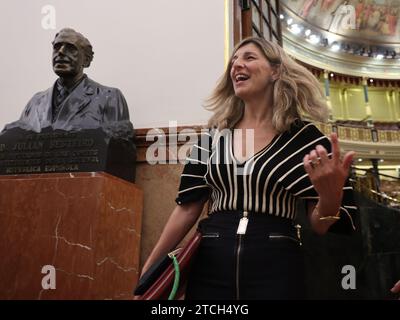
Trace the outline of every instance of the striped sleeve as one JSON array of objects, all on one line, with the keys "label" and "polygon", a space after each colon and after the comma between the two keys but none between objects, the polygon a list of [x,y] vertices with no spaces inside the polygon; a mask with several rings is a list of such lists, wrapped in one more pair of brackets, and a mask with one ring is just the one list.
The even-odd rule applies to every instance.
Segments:
[{"label": "striped sleeve", "polygon": [[189,156],[186,159],[185,165],[180,180],[180,184],[178,194],[175,200],[179,205],[191,202],[194,202],[209,196],[210,189],[208,184],[206,183],[205,176],[207,172],[207,165],[209,160],[211,147],[211,135],[208,133],[202,133],[197,141],[194,145]]},{"label": "striped sleeve", "polygon": [[[329,156],[331,156],[331,145],[329,139],[312,124],[308,124],[301,139],[306,147],[302,148],[302,152],[298,154],[297,160],[294,162],[299,164],[294,167],[285,179],[286,189],[291,191],[294,196],[300,199],[317,202],[319,198],[318,194],[314,188],[306,172],[302,163],[304,156],[312,150],[319,144],[323,146],[327,151]],[[343,196],[340,208],[340,213],[341,219],[331,226],[329,232],[348,234],[355,230],[356,230],[355,219],[358,209],[355,203],[353,192],[353,189],[348,178],[343,188]]]}]

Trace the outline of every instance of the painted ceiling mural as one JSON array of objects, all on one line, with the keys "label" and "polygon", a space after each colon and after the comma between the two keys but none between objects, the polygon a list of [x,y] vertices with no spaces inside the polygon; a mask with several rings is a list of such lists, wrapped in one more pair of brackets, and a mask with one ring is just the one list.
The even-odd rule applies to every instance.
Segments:
[{"label": "painted ceiling mural", "polygon": [[371,41],[391,43],[400,43],[400,24],[399,20],[400,10],[400,0],[299,0],[281,0],[282,5],[310,24],[329,32],[344,36]]}]

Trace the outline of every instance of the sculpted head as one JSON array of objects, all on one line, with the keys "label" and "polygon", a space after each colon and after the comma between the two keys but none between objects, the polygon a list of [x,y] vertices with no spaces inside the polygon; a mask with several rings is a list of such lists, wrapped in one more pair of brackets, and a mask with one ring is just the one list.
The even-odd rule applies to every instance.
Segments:
[{"label": "sculpted head", "polygon": [[89,67],[94,55],[90,42],[81,34],[70,28],[64,28],[57,33],[53,42],[52,41],[53,49],[52,62],[54,71],[60,78],[74,78],[83,75],[83,69]]}]

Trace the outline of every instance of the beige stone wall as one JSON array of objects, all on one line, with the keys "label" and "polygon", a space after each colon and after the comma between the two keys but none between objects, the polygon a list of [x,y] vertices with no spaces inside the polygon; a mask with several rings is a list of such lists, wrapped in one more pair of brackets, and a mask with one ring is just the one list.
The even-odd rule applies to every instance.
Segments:
[{"label": "beige stone wall", "polygon": [[[143,191],[144,197],[144,202],[142,218],[141,248],[140,257],[140,267],[142,267],[159,238],[165,224],[176,205],[175,200],[179,187],[180,175],[183,169],[183,164],[165,164],[151,165],[146,162],[137,163],[136,184]],[[183,244],[197,227],[197,222],[182,242]],[[205,217],[207,206],[206,205],[204,211],[200,219]]]},{"label": "beige stone wall", "polygon": [[180,174],[184,165],[178,164],[163,164],[151,165],[146,162],[141,162],[137,164],[136,182],[137,186],[143,190],[144,200],[142,219],[141,249],[140,260],[142,266],[157,241],[168,218],[176,204],[175,199],[178,191]]},{"label": "beige stone wall", "polygon": [[[187,142],[180,140],[176,146],[176,137],[168,134],[168,128],[161,128],[161,132],[166,132],[166,145],[158,145],[157,154],[165,152],[167,159],[167,164],[149,164],[148,160],[155,160],[147,148],[154,143],[154,139],[149,139],[148,133],[149,129],[140,129],[136,130],[137,159],[136,176],[136,185],[143,191],[144,197],[144,202],[142,218],[141,248],[140,261],[140,265],[142,266],[156,243],[169,217],[176,205],[175,201],[178,191],[180,180],[180,175],[184,167],[183,162],[185,158],[178,158],[178,154],[174,153]],[[202,125],[187,127],[178,127],[177,132],[187,129],[195,130],[196,134],[200,133]],[[182,242],[184,243],[195,229],[197,225],[196,223]],[[180,152],[179,157],[185,157]],[[205,206],[204,215],[208,207]]]}]

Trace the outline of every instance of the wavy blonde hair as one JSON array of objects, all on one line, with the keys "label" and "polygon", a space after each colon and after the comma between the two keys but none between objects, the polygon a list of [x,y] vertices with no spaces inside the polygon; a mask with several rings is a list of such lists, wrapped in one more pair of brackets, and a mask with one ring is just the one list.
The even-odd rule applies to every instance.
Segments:
[{"label": "wavy blonde hair", "polygon": [[310,118],[317,121],[326,121],[329,112],[321,85],[312,73],[289,57],[280,46],[264,39],[255,37],[250,37],[241,41],[234,49],[225,72],[218,82],[212,94],[206,101],[205,108],[214,113],[208,123],[208,127],[221,129],[228,128],[233,128],[243,116],[244,112],[244,102],[239,97],[235,96],[233,85],[230,75],[230,71],[232,63],[232,59],[238,49],[248,44],[254,44],[259,48],[271,65],[276,67],[278,71],[278,78],[273,84],[273,113],[272,123],[275,129],[279,132],[283,132],[289,129],[292,123],[297,119]]}]

